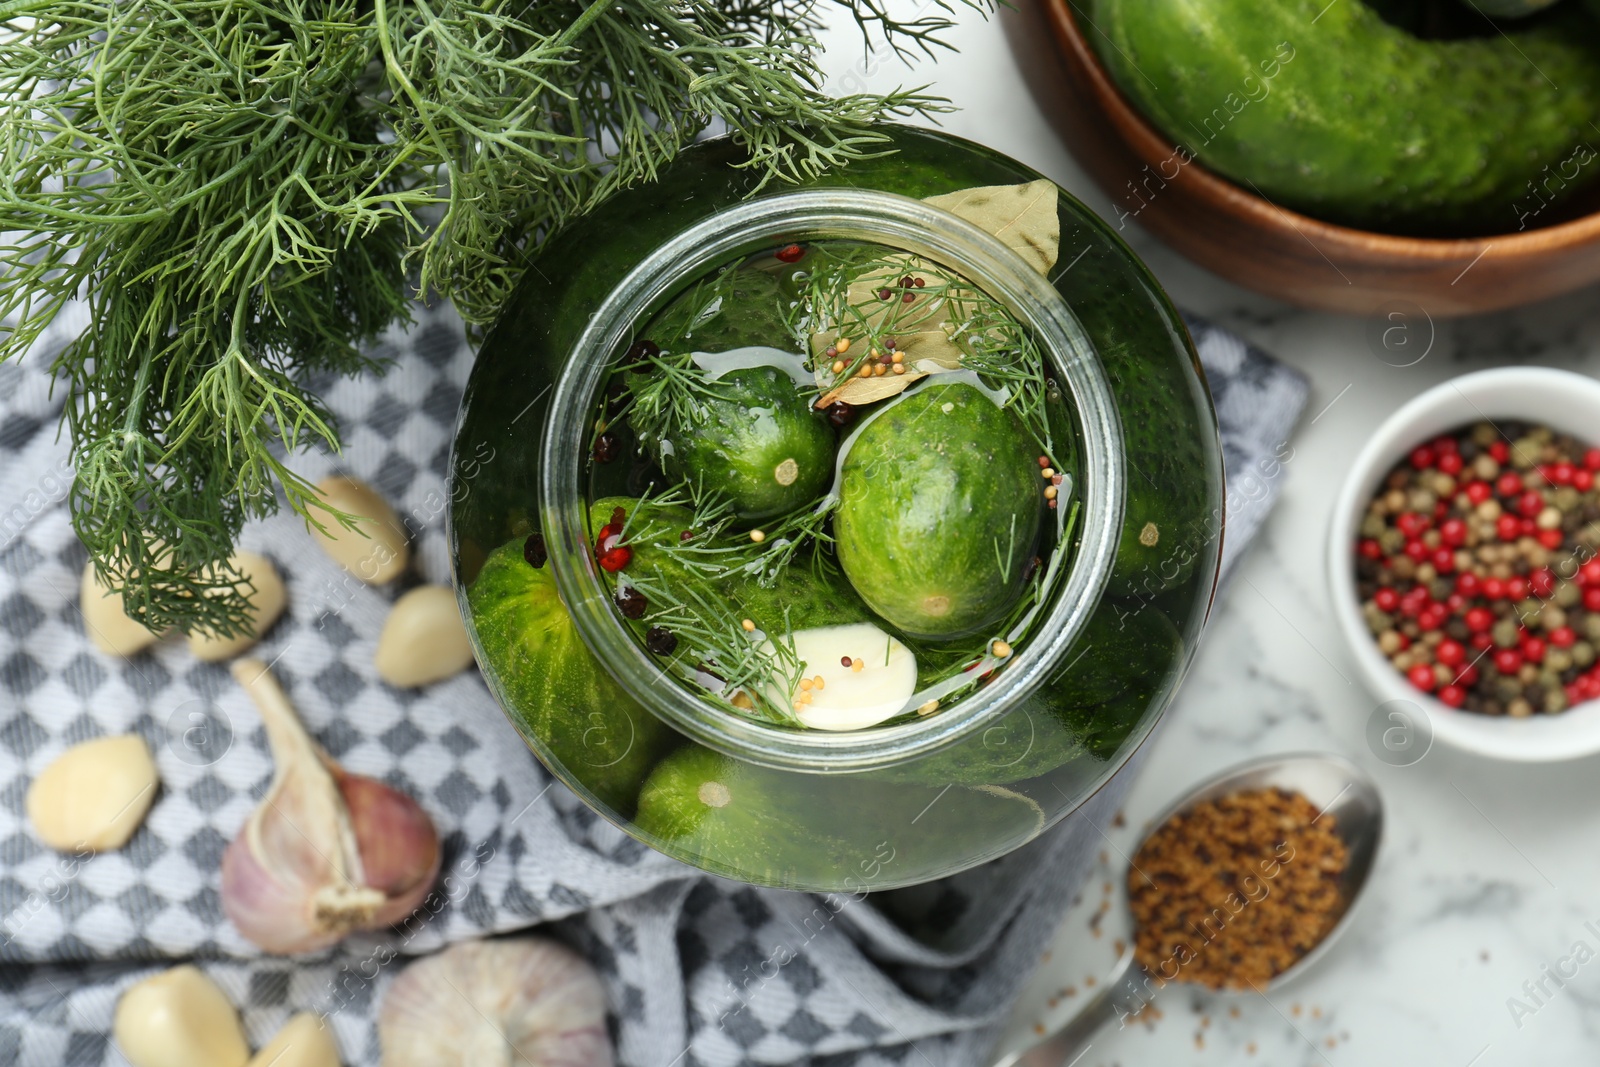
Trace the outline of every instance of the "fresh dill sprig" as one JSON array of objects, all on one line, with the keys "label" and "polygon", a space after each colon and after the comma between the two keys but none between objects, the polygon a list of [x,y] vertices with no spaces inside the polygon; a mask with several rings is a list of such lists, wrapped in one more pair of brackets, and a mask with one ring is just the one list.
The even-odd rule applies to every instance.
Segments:
[{"label": "fresh dill sprig", "polygon": [[875,121],[945,109],[917,90],[830,98],[819,90],[819,12],[835,2],[897,51],[932,49],[950,21],[937,11],[902,22],[873,0],[9,0],[0,9],[0,362],[24,355],[69,300],[87,299],[90,325],[55,358],[71,392],[65,415],[77,476],[71,502],[74,524],[103,575],[147,627],[238,633],[248,607],[225,561],[245,521],[288,506],[320,523],[350,520],[324,510],[284,457],[302,447],[338,448],[338,429],[313,382],[378,369],[362,349],[390,325],[405,321],[417,292],[449,298],[472,325],[490,321],[537,245],[558,226],[618,190],[648,180],[716,120],[749,152],[749,168],[767,180],[796,181],[887,149]]}]

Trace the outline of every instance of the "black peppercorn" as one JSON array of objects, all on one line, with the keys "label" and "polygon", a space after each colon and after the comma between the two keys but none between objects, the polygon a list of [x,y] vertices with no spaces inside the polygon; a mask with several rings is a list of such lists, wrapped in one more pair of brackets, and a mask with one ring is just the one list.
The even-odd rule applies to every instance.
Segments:
[{"label": "black peppercorn", "polygon": [[1025,565],[1022,574],[1022,581],[1026,583],[1031,580],[1037,573],[1042,565],[1042,558],[1036,555],[1029,560]]},{"label": "black peppercorn", "polygon": [[593,459],[599,463],[610,463],[615,459],[620,449],[620,442],[616,435],[608,431],[599,435],[596,440],[593,449]]},{"label": "black peppercorn", "polygon": [[627,618],[636,620],[642,618],[648,606],[647,598],[631,585],[619,589],[615,597],[615,601],[622,614]]},{"label": "black peppercorn", "polygon": [[855,406],[841,401],[836,401],[827,408],[827,417],[830,424],[837,429],[842,429],[852,424],[857,416],[857,410]]},{"label": "black peppercorn", "polygon": [[675,634],[663,627],[656,626],[649,629],[646,634],[645,643],[648,650],[654,654],[663,656],[670,655],[675,651],[678,645],[678,640]]},{"label": "black peppercorn", "polygon": [[529,565],[535,568],[542,568],[547,560],[548,554],[544,539],[541,533],[536,532],[529,535],[525,541],[524,548],[524,558]]}]

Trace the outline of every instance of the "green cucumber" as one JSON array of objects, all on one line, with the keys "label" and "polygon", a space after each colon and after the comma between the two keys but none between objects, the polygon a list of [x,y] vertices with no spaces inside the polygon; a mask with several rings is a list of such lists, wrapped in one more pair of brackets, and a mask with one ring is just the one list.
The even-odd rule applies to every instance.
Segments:
[{"label": "green cucumber", "polygon": [[[867,775],[824,775],[774,770],[738,761],[690,743],[660,762],[641,789],[636,827],[653,845],[711,871],[750,881],[793,888],[843,887],[852,891],[925,880],[941,869],[941,857],[957,854],[990,859],[1039,833],[1046,819],[1038,803],[1024,794],[998,787],[951,788],[949,784],[897,784]],[[859,811],[862,817],[853,821],[837,818],[840,811]]]},{"label": "green cucumber", "polygon": [[630,817],[639,783],[672,741],[672,733],[616,683],[584,644],[560,599],[550,566],[533,567],[524,559],[522,539],[495,548],[467,592],[473,625],[484,653],[486,677],[545,762],[570,785],[587,791],[621,818]]},{"label": "green cucumber", "polygon": [[660,437],[646,435],[644,442],[668,476],[716,489],[728,497],[739,520],[748,524],[784,514],[816,499],[832,480],[836,442],[833,429],[811,405],[788,374],[774,366],[731,371],[711,383],[711,391],[698,403],[691,425],[676,425]]},{"label": "green cucumber", "polygon": [[1509,232],[1527,227],[1554,201],[1566,199],[1600,177],[1591,145],[1600,140],[1600,35],[1592,18],[1570,5],[1502,33],[1467,39],[1425,40],[1389,23],[1364,2],[1314,0],[1080,0],[1092,11],[1095,47],[1119,87],[1180,149],[1167,180],[1191,157],[1275,202],[1336,223],[1399,232]]},{"label": "green cucumber", "polygon": [[910,636],[946,639],[971,633],[1001,619],[1023,589],[1023,570],[1032,556],[1040,522],[1044,486],[1034,455],[1036,447],[1020,421],[969,383],[929,381],[864,426],[844,460],[834,534],[838,560],[857,593],[877,614]]}]

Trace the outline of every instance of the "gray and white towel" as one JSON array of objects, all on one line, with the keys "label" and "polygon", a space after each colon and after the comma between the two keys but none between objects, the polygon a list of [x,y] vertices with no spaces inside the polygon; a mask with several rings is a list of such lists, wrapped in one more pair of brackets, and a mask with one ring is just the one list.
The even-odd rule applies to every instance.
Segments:
[{"label": "gray and white towel", "polygon": [[[578,948],[600,971],[609,995],[619,1062],[626,1067],[718,1067],[788,1063],[970,1067],[984,1055],[1091,859],[1132,775],[1127,773],[1058,827],[1009,857],[948,880],[859,901],[750,887],[702,874],[643,846],[588,810],[529,755],[474,671],[420,691],[384,686],[371,662],[387,606],[408,586],[374,589],[354,581],[308,542],[302,523],[288,513],[249,527],[243,545],[272,557],[289,585],[289,609],[260,647],[319,741],[348,768],[405,789],[426,807],[446,840],[445,878],[411,933],[356,937],[319,956],[291,960],[264,956],[232,929],[219,907],[219,857],[270,782],[271,763],[260,721],[223,666],[198,663],[176,639],[124,663],[99,654],[85,638],[76,592],[85,557],[63,504],[71,469],[56,425],[64,387],[47,376],[53,351],[83,325],[75,307],[21,364],[0,365],[0,1065],[123,1065],[108,1035],[115,1001],[127,984],[182,959],[198,962],[241,1007],[251,1046],[262,1045],[295,1010],[327,1014],[349,1067],[379,1063],[374,1021],[385,987],[410,958],[455,941],[536,926]],[[379,346],[394,365],[387,376],[317,383],[344,428],[344,454],[302,456],[298,469],[314,479],[338,467],[372,483],[394,504],[415,538],[415,581],[446,582],[445,501],[451,429],[472,358],[458,317],[439,306]],[[145,824],[123,850],[79,858],[54,852],[32,838],[23,809],[28,783],[66,747],[91,737],[132,731],[150,742],[164,784]],[[1222,422],[1230,492],[1225,560],[1234,562],[1274,501],[1284,443],[1307,397],[1303,376],[1219,330],[1191,321]],[[204,746],[179,741],[199,724]]]}]

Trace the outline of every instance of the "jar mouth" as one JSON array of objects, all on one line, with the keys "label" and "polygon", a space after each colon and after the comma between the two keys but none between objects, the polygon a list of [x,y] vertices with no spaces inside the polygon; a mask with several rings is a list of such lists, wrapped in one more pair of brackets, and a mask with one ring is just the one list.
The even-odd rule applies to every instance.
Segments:
[{"label": "jar mouth", "polygon": [[[1083,327],[1054,285],[999,239],[951,213],[921,201],[874,190],[834,188],[784,193],[741,203],[694,224],[650,252],[600,304],[576,342],[556,385],[541,446],[539,512],[554,576],[569,614],[587,646],[627,693],[680,732],[733,758],[775,768],[819,772],[865,770],[909,761],[996,723],[1054,676],[1093,611],[1108,580],[1120,538],[1125,478],[1120,420],[1106,374]],[[823,239],[859,240],[924,257],[967,278],[1007,308],[1034,336],[1076,409],[1082,438],[1078,551],[1034,635],[989,683],[926,719],[850,732],[802,731],[748,719],[696,697],[650,656],[617,617],[590,547],[583,473],[593,399],[633,330],[682,284],[730,261],[777,244]]]}]

